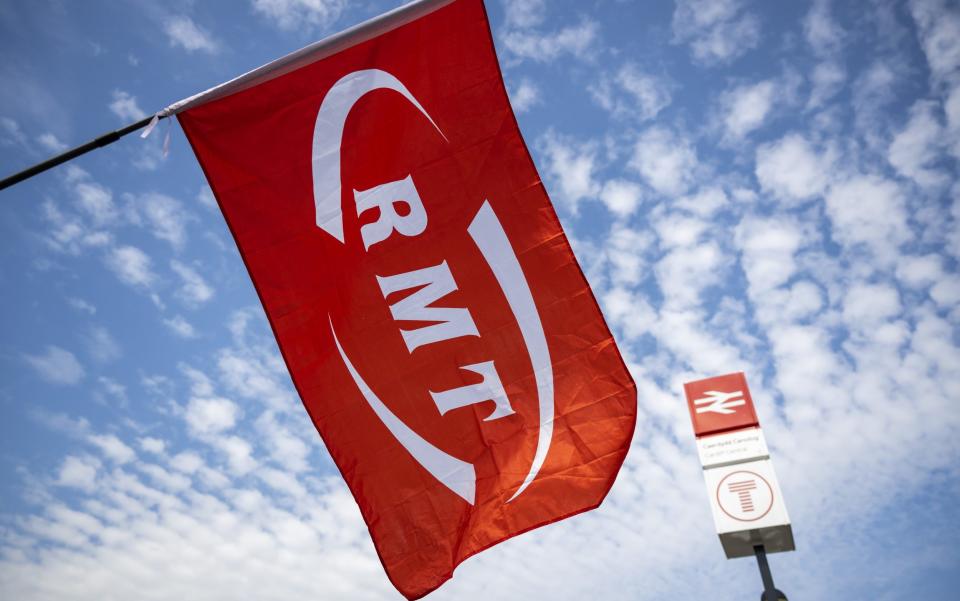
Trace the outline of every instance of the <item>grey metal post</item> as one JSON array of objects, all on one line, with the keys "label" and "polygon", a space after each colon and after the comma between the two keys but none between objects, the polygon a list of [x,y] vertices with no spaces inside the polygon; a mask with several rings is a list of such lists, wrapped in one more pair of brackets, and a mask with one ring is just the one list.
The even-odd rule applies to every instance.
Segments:
[{"label": "grey metal post", "polygon": [[786,597],[782,592],[775,588],[773,579],[769,564],[767,560],[766,553],[764,546],[762,544],[753,546],[764,587],[764,591],[761,597],[761,601],[786,601]]}]

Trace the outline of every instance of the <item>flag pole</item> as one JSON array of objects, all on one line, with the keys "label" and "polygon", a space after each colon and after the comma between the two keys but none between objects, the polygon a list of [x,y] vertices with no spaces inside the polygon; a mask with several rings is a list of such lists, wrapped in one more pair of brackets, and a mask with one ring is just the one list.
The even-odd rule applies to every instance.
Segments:
[{"label": "flag pole", "polygon": [[[0,191],[27,179],[44,172],[54,167],[101,147],[111,144],[128,134],[146,127],[154,119],[152,115],[119,129],[102,135],[86,143],[76,147],[7,177],[0,181]],[[158,119],[166,118],[166,116],[158,115]]]}]

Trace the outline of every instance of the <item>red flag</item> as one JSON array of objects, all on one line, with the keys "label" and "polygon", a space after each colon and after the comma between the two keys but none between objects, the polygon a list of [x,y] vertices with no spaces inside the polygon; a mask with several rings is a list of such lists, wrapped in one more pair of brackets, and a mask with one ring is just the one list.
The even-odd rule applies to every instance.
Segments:
[{"label": "red flag", "polygon": [[407,598],[418,598],[437,588],[465,558],[512,536],[598,506],[610,488],[627,452],[636,419],[635,387],[565,237],[520,134],[503,85],[482,0],[435,2],[414,19],[398,17],[375,31],[338,38],[333,51],[301,53],[296,64],[191,105],[179,117],[239,247],[302,401],[357,501],[390,580]]}]

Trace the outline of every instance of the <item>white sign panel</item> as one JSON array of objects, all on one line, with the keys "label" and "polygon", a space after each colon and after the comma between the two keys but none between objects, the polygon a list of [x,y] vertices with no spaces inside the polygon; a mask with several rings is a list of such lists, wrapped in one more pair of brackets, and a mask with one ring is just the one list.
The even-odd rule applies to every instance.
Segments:
[{"label": "white sign panel", "polygon": [[789,519],[783,499],[772,465],[769,459],[755,461],[704,470],[704,475],[716,527],[719,534],[789,524]]},{"label": "white sign panel", "polygon": [[761,428],[749,428],[721,434],[706,436],[697,439],[697,446],[699,457],[704,468],[745,461],[769,458],[769,452]]}]

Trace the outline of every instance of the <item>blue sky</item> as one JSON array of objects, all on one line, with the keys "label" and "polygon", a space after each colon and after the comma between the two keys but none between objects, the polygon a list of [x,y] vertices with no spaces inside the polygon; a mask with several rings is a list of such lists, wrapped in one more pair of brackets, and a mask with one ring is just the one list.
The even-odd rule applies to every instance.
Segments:
[{"label": "blue sky", "polygon": [[[495,41],[521,127],[561,219],[638,383],[640,418],[630,455],[608,500],[596,511],[523,535],[467,561],[431,599],[743,599],[760,594],[753,560],[726,561],[715,535],[680,385],[687,380],[739,370],[747,372],[791,516],[799,550],[770,557],[777,583],[793,599],[857,598],[886,599],[947,598],[960,587],[960,436],[960,275],[960,9],[940,0],[781,3],[719,0],[547,2],[487,0]],[[164,124],[146,141],[133,136],[0,194],[0,597],[11,599],[398,599],[379,564],[356,507],[299,404],[242,263],[177,124]],[[0,3],[0,171],[12,172],[396,6],[396,2],[324,0]]]}]

